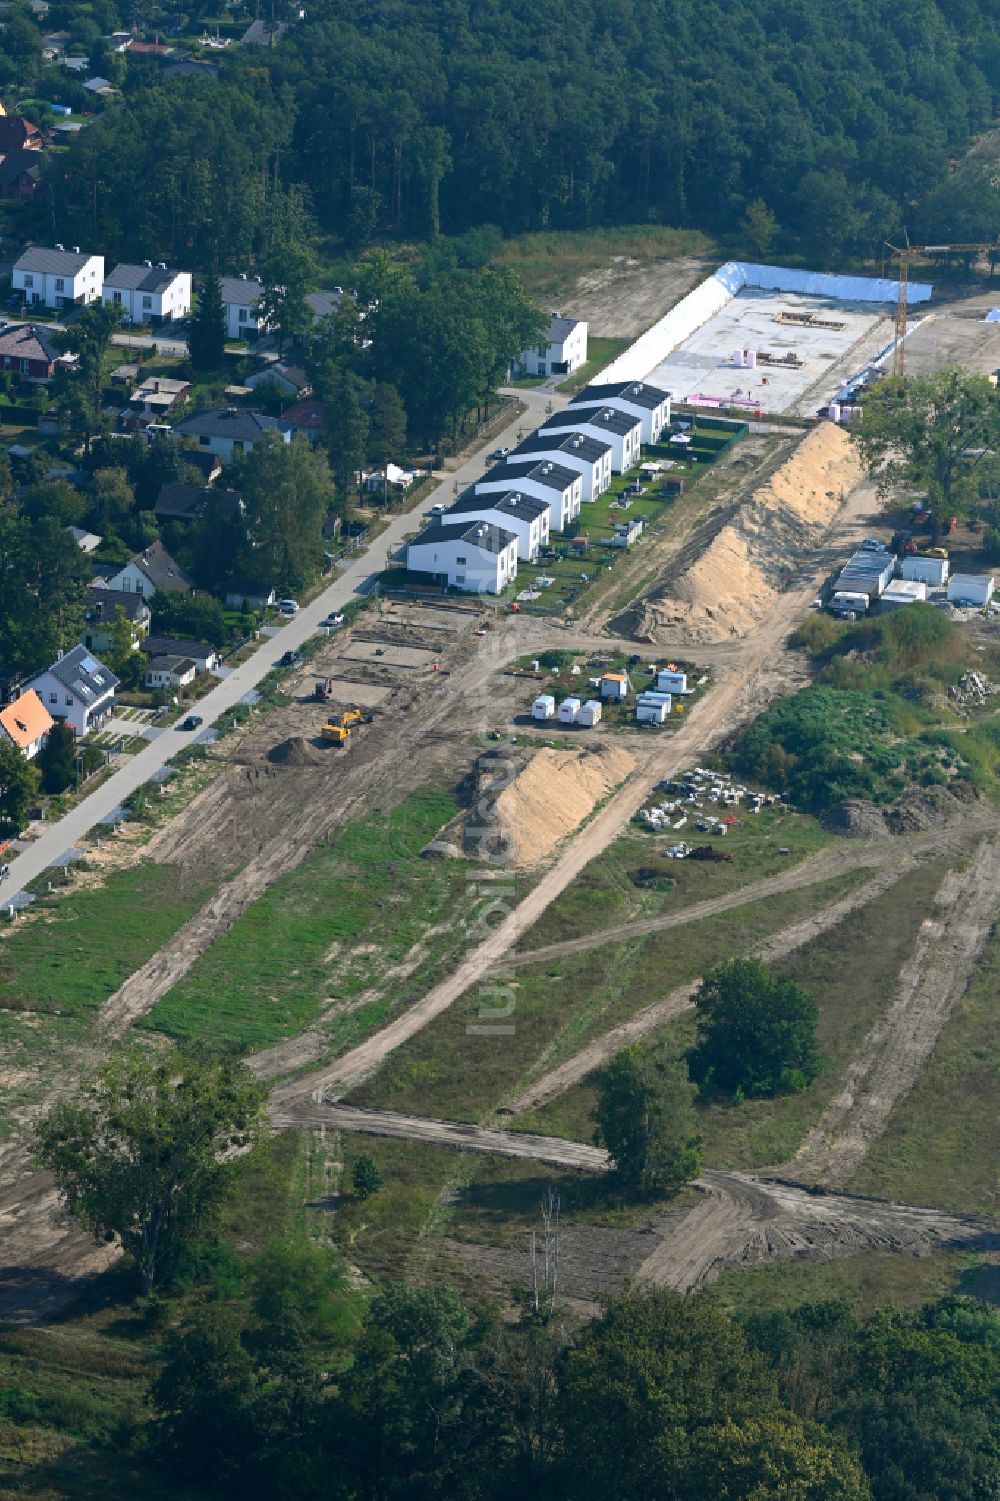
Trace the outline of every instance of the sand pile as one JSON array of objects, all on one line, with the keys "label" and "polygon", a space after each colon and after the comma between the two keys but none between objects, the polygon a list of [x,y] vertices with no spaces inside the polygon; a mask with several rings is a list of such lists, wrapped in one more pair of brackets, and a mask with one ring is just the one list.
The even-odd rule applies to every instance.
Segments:
[{"label": "sand pile", "polygon": [[325,759],[324,751],[314,746],[302,736],[294,736],[273,747],[268,754],[268,759],[277,764],[292,767],[304,767],[316,765]]},{"label": "sand pile", "polygon": [[799,552],[816,545],[840,509],[841,501],[858,483],[863,472],[848,434],[826,421],[809,433],[788,459],[749,498],[696,559],[681,572],[668,576],[621,621],[635,638],[653,641],[682,629],[694,641],[713,642],[745,634],[766,616]]},{"label": "sand pile", "polygon": [[631,772],[635,764],[634,756],[620,747],[611,746],[577,751],[540,750],[496,800],[495,811],[500,827],[509,837],[513,864],[519,866],[531,865],[547,857],[564,837],[576,829],[602,799]]}]

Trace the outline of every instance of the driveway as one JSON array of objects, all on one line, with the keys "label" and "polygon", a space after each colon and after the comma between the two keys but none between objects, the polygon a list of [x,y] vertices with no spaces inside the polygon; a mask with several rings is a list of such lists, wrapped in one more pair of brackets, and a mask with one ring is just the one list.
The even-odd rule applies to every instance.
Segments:
[{"label": "driveway", "polygon": [[[543,420],[549,400],[557,410],[566,404],[562,397],[530,391],[516,393],[530,410],[491,437],[486,448],[445,474],[435,491],[423,501],[420,509],[393,517],[387,529],[321,593],[273,636],[263,636],[255,653],[235,668],[194,707],[206,728],[219,720],[260,683],[286,649],[300,649],[329,612],[343,609],[351,600],[369,593],[376,577],[399,550],[407,536],[419,529],[422,511],[438,498],[442,504],[450,503],[453,487],[464,488],[482,475],[488,465],[485,453],[497,446],[515,446],[518,430],[530,431]],[[0,888],[0,906],[5,905],[67,850],[80,844],[93,827],[161,769],[178,752],[198,737],[175,727],[167,728],[103,784],[60,819],[48,825],[29,848],[9,861],[9,875]]]}]

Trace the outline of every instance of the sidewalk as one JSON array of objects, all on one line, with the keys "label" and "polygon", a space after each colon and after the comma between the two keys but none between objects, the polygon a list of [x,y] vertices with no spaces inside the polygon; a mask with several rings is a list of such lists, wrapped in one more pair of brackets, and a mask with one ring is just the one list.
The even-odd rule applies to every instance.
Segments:
[{"label": "sidewalk", "polygon": [[[484,449],[453,470],[447,471],[434,491],[422,501],[419,510],[394,516],[386,530],[337,578],[272,637],[263,637],[255,653],[235,668],[193,707],[208,728],[252,691],[275,666],[285,650],[301,648],[329,612],[343,609],[352,599],[369,594],[374,579],[401,547],[406,537],[419,529],[421,514],[436,500],[449,505],[455,485],[461,490],[478,479],[489,465]],[[172,756],[199,738],[174,726],[166,729],[83,801],[50,826],[28,849],[9,862],[9,874],[0,889],[0,909],[6,906],[69,849],[80,845],[91,829],[162,768]],[[547,392],[513,392],[529,409],[492,437],[487,447],[514,446],[518,429],[529,432],[543,420],[547,403],[560,410],[567,402]]]}]

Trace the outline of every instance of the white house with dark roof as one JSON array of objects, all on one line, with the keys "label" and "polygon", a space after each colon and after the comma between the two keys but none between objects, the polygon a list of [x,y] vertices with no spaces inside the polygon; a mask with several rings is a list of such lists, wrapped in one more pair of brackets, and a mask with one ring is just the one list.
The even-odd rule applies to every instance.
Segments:
[{"label": "white house with dark roof", "polygon": [[544,343],[535,348],[524,351],[517,362],[516,369],[521,374],[529,376],[547,376],[555,374],[570,375],[587,363],[588,325],[586,321],[563,317],[557,312],[552,312]]},{"label": "white house with dark roof", "polygon": [[112,631],[120,611],[130,623],[133,649],[137,648],[148,630],[151,622],[151,612],[144,596],[137,592],[106,588],[99,585],[91,585],[85,613],[85,628],[83,643],[89,650],[99,652],[112,648]]},{"label": "white house with dark roof", "polygon": [[156,324],[184,319],[190,314],[192,302],[192,278],[190,273],[170,269],[163,263],[146,262],[141,265],[121,263],[106,277],[102,293],[103,304],[121,307],[126,321],[138,324]]},{"label": "white house with dark roof", "polygon": [[196,680],[197,670],[194,660],[189,657],[177,655],[150,657],[144,677],[144,684],[147,688],[158,689],[179,689],[188,686]]},{"label": "white house with dark roof", "polygon": [[667,391],[643,381],[590,384],[571,399],[571,407],[600,405],[614,408],[626,415],[639,418],[642,425],[642,442],[648,444],[657,443],[663,431],[670,421],[670,396]]},{"label": "white house with dark roof", "polygon": [[612,475],[613,450],[610,442],[590,437],[580,432],[553,435],[540,432],[532,435],[517,446],[504,460],[507,465],[546,460],[579,473],[582,481],[582,501],[587,502],[595,500],[609,488]]},{"label": "white house with dark roof", "polygon": [[640,418],[629,415],[609,406],[572,406],[547,418],[538,431],[539,435],[578,432],[610,443],[613,451],[613,470],[623,475],[639,462],[642,443],[642,423]]},{"label": "white house with dark roof", "polygon": [[219,457],[223,463],[232,462],[235,457],[252,451],[254,444],[268,433],[274,433],[285,443],[291,443],[293,424],[283,418],[277,418],[233,407],[196,412],[175,425],[172,430],[174,434],[195,438],[201,448]]},{"label": "white house with dark roof", "polygon": [[99,300],[102,292],[104,277],[104,256],[82,253],[79,246],[67,251],[61,244],[52,248],[32,246],[25,250],[15,263],[12,275],[12,286],[29,305],[40,304],[53,309],[61,309],[78,304],[83,305]]},{"label": "white house with dark roof", "polygon": [[550,531],[563,531],[580,515],[582,500],[582,476],[577,472],[545,459],[529,460],[516,464],[500,462],[488,471],[473,487],[477,494],[496,492],[504,494],[514,490],[531,497],[543,500],[549,506]]},{"label": "white house with dark roof", "polygon": [[540,548],[548,546],[550,521],[549,507],[545,501],[513,491],[506,494],[478,494],[468,489],[450,506],[441,518],[444,524],[457,523],[462,520],[483,520],[515,534],[517,541],[517,556],[520,561],[536,562]]},{"label": "white house with dark roof", "polygon": [[54,721],[68,724],[81,737],[98,727],[114,712],[115,692],[119,679],[82,644],[64,654],[33,679],[28,686],[35,691]]},{"label": "white house with dark roof", "polygon": [[261,280],[243,275],[236,277],[220,277],[221,298],[225,314],[226,334],[229,339],[241,339],[257,334],[267,325],[260,315],[259,303],[265,289]]},{"label": "white house with dark roof", "polygon": [[516,578],[518,541],[514,532],[482,520],[461,518],[453,521],[446,517],[435,521],[421,532],[408,546],[406,561],[408,571],[431,575],[437,583],[472,593],[499,593]]},{"label": "white house with dark roof", "polygon": [[264,368],[244,378],[244,385],[252,390],[270,384],[282,395],[292,397],[298,400],[309,396],[312,391],[311,379],[305,369],[286,360],[277,360],[267,364]]},{"label": "white house with dark roof", "polygon": [[190,593],[195,587],[194,581],[166,550],[158,539],[142,552],[136,555],[117,572],[106,579],[105,584],[108,589],[134,593],[150,600],[158,591]]}]

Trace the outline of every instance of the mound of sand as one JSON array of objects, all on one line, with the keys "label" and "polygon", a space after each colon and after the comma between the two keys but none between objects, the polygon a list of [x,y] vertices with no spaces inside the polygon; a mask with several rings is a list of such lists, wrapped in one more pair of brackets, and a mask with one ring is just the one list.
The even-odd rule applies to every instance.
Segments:
[{"label": "mound of sand", "polygon": [[538,751],[495,802],[496,820],[509,839],[513,857],[511,863],[517,866],[529,866],[542,860],[591,813],[595,806],[634,769],[635,758],[626,750],[614,745],[596,749],[561,751],[546,748]]},{"label": "mound of sand", "polygon": [[306,767],[318,764],[326,758],[322,750],[314,746],[302,736],[294,736],[273,747],[268,753],[268,759],[274,763],[291,767]]},{"label": "mound of sand", "polygon": [[815,546],[832,522],[846,495],[859,483],[863,469],[850,439],[844,430],[826,421],[808,434],[791,455],[735,514],[684,572],[670,576],[635,606],[623,623],[634,637],[655,642],[663,635],[684,631],[692,640],[707,643],[744,635],[766,617],[798,552]]}]

